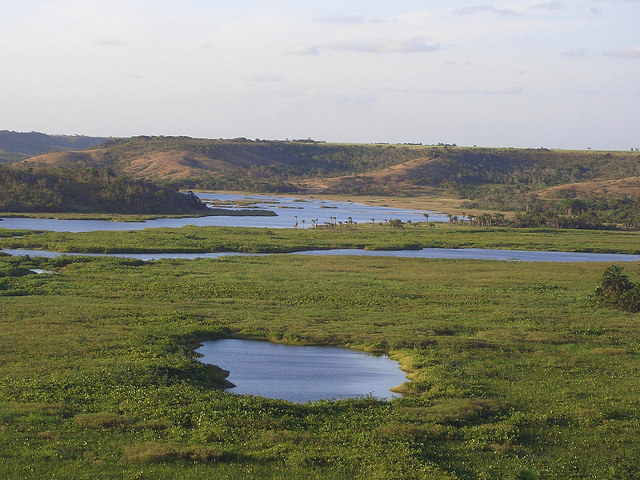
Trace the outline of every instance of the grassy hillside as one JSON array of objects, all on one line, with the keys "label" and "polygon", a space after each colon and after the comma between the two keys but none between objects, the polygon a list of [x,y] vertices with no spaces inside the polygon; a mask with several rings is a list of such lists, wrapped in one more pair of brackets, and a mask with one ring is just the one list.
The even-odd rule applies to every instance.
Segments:
[{"label": "grassy hillside", "polygon": [[103,143],[107,138],[76,135],[51,135],[35,132],[24,133],[4,130],[0,130],[0,163],[9,163],[21,160],[36,155],[49,152],[53,150],[74,150],[83,149]]},{"label": "grassy hillside", "polygon": [[272,191],[286,190],[297,191],[302,186],[294,186],[291,182],[307,178],[362,173],[388,167],[415,157],[417,153],[411,149],[391,146],[337,145],[312,142],[291,142],[249,141],[245,139],[220,140],[193,139],[185,137],[137,137],[132,139],[109,141],[102,147],[81,152],[59,153],[34,157],[26,161],[25,165],[39,165],[85,167],[96,165],[107,166],[136,177],[172,181],[186,187],[241,189]]},{"label": "grassy hillside", "polygon": [[543,149],[472,148],[447,146],[331,144],[314,142],[252,141],[244,139],[224,140],[193,139],[186,137],[138,137],[110,141],[101,147],[80,152],[56,153],[30,158],[25,164],[83,167],[101,165],[140,178],[149,178],[174,182],[183,187],[262,191],[294,191],[367,194],[411,194],[426,188],[443,188],[480,206],[493,206],[498,208],[521,207],[528,196],[538,197],[539,191],[566,184],[581,184],[582,187],[555,191],[555,196],[590,195],[604,192],[600,184],[587,182],[618,181],[620,188],[610,188],[605,192],[640,196],[640,189],[636,177],[640,175],[640,152],[555,151]]}]

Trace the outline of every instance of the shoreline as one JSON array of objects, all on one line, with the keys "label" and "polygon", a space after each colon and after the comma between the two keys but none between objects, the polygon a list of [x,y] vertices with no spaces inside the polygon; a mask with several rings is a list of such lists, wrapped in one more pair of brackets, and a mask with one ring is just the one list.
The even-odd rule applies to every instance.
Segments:
[{"label": "shoreline", "polygon": [[[465,212],[475,215],[498,212],[493,210],[473,209],[466,209],[460,205],[466,200],[440,194],[440,192],[424,193],[412,196],[353,195],[345,194],[301,193],[255,193],[244,191],[212,190],[193,190],[194,193],[246,195],[257,196],[308,199],[359,203],[370,206],[426,211],[438,214],[447,214],[460,215]],[[514,212],[500,212],[509,218]]]}]

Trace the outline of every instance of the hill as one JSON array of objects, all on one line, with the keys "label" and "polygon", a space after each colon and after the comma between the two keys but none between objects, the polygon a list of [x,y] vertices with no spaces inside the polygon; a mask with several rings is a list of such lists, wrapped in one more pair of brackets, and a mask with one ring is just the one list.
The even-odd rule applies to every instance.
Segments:
[{"label": "hill", "polygon": [[63,212],[141,214],[185,214],[208,209],[195,195],[184,195],[171,186],[160,186],[145,180],[133,180],[115,174],[108,169],[65,169],[59,168],[23,169],[12,167],[0,167],[0,212]]},{"label": "hill", "polygon": [[24,133],[5,130],[0,130],[0,163],[9,163],[21,160],[36,155],[49,152],[53,150],[78,150],[83,149],[103,143],[107,138],[76,135],[71,136],[67,135],[51,135],[35,132]]},{"label": "hill", "polygon": [[635,197],[640,197],[640,176],[635,176],[612,180],[593,181],[572,183],[561,185],[544,190],[539,193],[540,198],[572,198],[588,196],[603,197],[628,196]]},{"label": "hill", "polygon": [[[253,141],[242,138],[230,140],[193,139],[188,137],[135,137],[130,139],[109,140],[99,147],[82,151],[58,152],[37,156],[24,161],[23,165],[78,167],[103,166],[133,177],[165,181],[186,188],[243,190],[261,192],[295,192],[369,194],[412,194],[428,188],[439,188],[470,201],[470,207],[505,208],[522,208],[526,199],[549,196],[541,192],[555,186],[584,184],[582,188],[558,188],[553,195],[571,196],[573,191],[578,195],[638,195],[637,182],[622,179],[640,176],[640,152],[561,151],[544,149],[472,148],[450,146],[333,144],[309,141]],[[624,182],[625,188],[596,188],[586,182],[617,182]]]},{"label": "hill", "polygon": [[109,141],[99,148],[73,152],[60,152],[33,157],[25,161],[22,165],[58,166],[71,167],[108,166],[116,171],[140,178],[152,178],[176,183],[184,187],[217,188],[269,191],[298,191],[305,188],[299,182],[306,179],[364,173],[381,169],[415,158],[417,154],[413,149],[384,145],[350,145],[310,142],[252,141],[244,139],[222,140],[193,139],[186,137],[134,137],[136,138]]}]

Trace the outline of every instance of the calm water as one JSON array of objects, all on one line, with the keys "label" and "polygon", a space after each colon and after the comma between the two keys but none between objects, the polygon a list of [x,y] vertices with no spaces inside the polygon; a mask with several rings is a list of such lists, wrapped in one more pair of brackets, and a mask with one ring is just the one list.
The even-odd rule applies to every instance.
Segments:
[{"label": "calm water", "polygon": [[[168,227],[175,228],[187,225],[204,226],[229,226],[273,228],[293,228],[297,220],[300,229],[304,219],[306,228],[310,228],[314,219],[321,225],[330,221],[330,217],[336,217],[337,222],[346,222],[350,216],[354,222],[361,223],[371,222],[372,217],[376,222],[398,218],[404,221],[420,222],[425,220],[422,211],[370,206],[349,202],[340,202],[317,199],[299,199],[284,197],[256,195],[216,194],[201,193],[197,195],[206,200],[216,199],[222,202],[249,201],[261,209],[274,211],[278,216],[222,216],[179,218],[163,218],[141,222],[116,222],[104,220],[68,220],[17,218],[3,218],[0,224],[0,228],[15,229],[83,232],[103,230],[137,230],[148,228]],[[429,221],[440,222],[448,221],[447,215],[431,212],[424,212],[429,214]],[[237,207],[229,205],[229,209],[237,211]]]},{"label": "calm water", "polygon": [[[515,250],[501,250],[470,248],[460,249],[426,248],[421,250],[376,251],[351,249],[311,250],[301,251],[288,254],[274,254],[278,255],[306,255],[327,256],[344,255],[439,259],[469,259],[490,260],[567,263],[574,262],[617,262],[640,261],[640,255],[597,253],[531,251]],[[6,249],[1,251],[10,255],[54,258],[63,255],[90,256],[107,256],[139,259],[146,261],[164,259],[178,259],[217,258],[225,256],[260,256],[265,254],[230,252],[193,253],[132,253],[110,254],[94,254],[64,253],[39,250],[15,249]]]},{"label": "calm water", "polygon": [[377,398],[388,399],[399,396],[391,392],[390,388],[406,382],[405,374],[399,368],[397,363],[384,356],[376,356],[348,349],[311,346],[293,346],[257,341],[233,339],[206,341],[196,352],[204,356],[200,359],[203,363],[214,364],[230,372],[228,380],[237,386],[228,391],[239,394],[250,394],[302,403],[324,399],[340,399],[372,395]]}]

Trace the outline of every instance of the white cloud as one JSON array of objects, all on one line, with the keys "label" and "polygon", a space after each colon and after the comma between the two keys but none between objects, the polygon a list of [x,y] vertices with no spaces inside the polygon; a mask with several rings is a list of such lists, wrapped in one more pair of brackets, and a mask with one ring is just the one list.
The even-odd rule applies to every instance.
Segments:
[{"label": "white cloud", "polygon": [[365,22],[365,17],[358,15],[333,15],[329,16],[324,16],[314,17],[313,21],[320,23],[331,23],[345,25],[356,25],[361,24]]},{"label": "white cloud", "polygon": [[630,47],[624,48],[613,51],[607,52],[606,55],[612,57],[628,59],[640,59],[640,46],[632,46]]},{"label": "white cloud", "polygon": [[441,49],[440,45],[436,43],[429,43],[427,39],[423,37],[414,37],[403,39],[379,39],[350,42],[339,42],[327,44],[326,48],[339,51],[349,51],[367,53],[385,54],[394,53],[417,53],[432,52]]},{"label": "white cloud", "polygon": [[128,46],[128,43],[124,41],[115,39],[98,39],[94,41],[96,42],[95,43],[100,46],[111,47],[123,47]]},{"label": "white cloud", "polygon": [[347,94],[340,94],[335,97],[336,101],[341,104],[346,105],[365,106],[374,103],[378,101],[378,97],[371,95]]},{"label": "white cloud", "polygon": [[515,86],[513,87],[509,87],[490,89],[479,92],[484,95],[520,95],[523,91],[522,87]]},{"label": "white cloud", "polygon": [[575,47],[577,48],[572,48],[562,52],[562,55],[568,57],[574,57],[578,58],[583,57],[587,54],[585,49],[580,47]]},{"label": "white cloud", "polygon": [[532,9],[545,10],[560,10],[566,8],[567,6],[565,3],[557,0],[554,0],[554,1],[543,3],[536,4],[531,6]]},{"label": "white cloud", "polygon": [[504,8],[498,8],[494,6],[486,5],[473,5],[475,6],[461,7],[456,9],[452,12],[457,15],[474,15],[478,14],[487,13],[510,16],[518,15],[518,12],[512,9]]},{"label": "white cloud", "polygon": [[425,95],[448,96],[486,96],[509,95],[519,95],[523,93],[523,89],[518,86],[513,86],[511,87],[506,87],[479,89],[470,87],[450,88],[436,88],[432,89],[426,88],[411,88],[399,89],[391,88],[383,89],[384,92],[399,93],[411,95],[417,95],[415,94]]},{"label": "white cloud", "polygon": [[292,55],[310,55],[312,56],[319,55],[319,50],[317,46],[309,45],[308,46],[302,45],[297,45],[299,46],[294,46],[287,49],[285,53]]},{"label": "white cloud", "polygon": [[250,82],[261,83],[281,83],[284,81],[282,77],[275,75],[257,75],[253,76],[244,78],[244,81]]},{"label": "white cloud", "polygon": [[379,54],[410,53],[421,53],[432,52],[442,49],[439,44],[430,42],[426,37],[412,37],[410,38],[386,38],[365,40],[343,41],[336,41],[318,45],[296,46],[287,49],[285,53],[299,55],[319,55],[321,50],[330,50],[334,51]]}]

